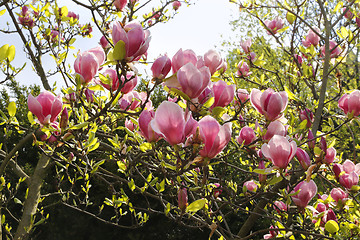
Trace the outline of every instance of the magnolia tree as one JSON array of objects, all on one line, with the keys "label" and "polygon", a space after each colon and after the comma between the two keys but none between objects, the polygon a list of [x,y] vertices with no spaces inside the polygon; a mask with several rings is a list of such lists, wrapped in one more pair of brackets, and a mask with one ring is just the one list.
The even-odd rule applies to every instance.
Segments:
[{"label": "magnolia tree", "polygon": [[[23,136],[13,147],[2,141],[1,186],[1,222],[2,238],[23,239],[30,237],[35,227],[49,218],[46,209],[50,204],[63,204],[109,224],[122,227],[140,227],[154,214],[161,214],[184,226],[209,229],[211,239],[258,239],[262,238],[317,239],[359,239],[359,174],[357,129],[360,112],[360,94],[356,79],[347,72],[357,73],[357,56],[348,61],[349,57],[357,49],[360,20],[358,1],[292,1],[234,2],[234,7],[240,7],[241,16],[249,16],[256,20],[270,46],[263,49],[251,44],[257,39],[243,39],[236,56],[237,62],[227,69],[227,60],[213,49],[200,56],[190,49],[181,49],[173,56],[161,55],[151,63],[146,60],[147,51],[151,46],[151,36],[149,28],[157,23],[168,21],[185,1],[167,1],[140,18],[136,17],[140,9],[150,4],[150,1],[90,1],[86,3],[73,0],[80,7],[87,9],[93,16],[94,24],[102,34],[101,39],[93,40],[93,47],[77,54],[76,60],[69,66],[66,60],[77,36],[90,36],[93,24],[80,24],[79,16],[65,7],[43,1],[19,3],[7,1],[1,3],[2,11],[10,17],[11,23],[5,32],[16,32],[24,43],[24,48],[45,90],[39,94],[29,93],[27,101],[29,123],[20,125],[16,117],[18,105],[11,101],[1,117],[5,140],[14,135]],[[4,82],[14,80],[21,69],[11,65],[16,49],[6,44],[0,50],[1,69],[6,77]],[[17,160],[17,153],[23,151],[25,142],[32,142],[40,155],[34,170],[29,171]],[[57,76],[67,85],[60,90],[50,88],[48,77],[54,72],[47,72],[41,64],[42,55],[50,54],[55,59]],[[151,76],[140,75],[136,68],[143,63],[150,68]],[[278,56],[277,60],[266,61],[269,51]],[[51,186],[43,187],[45,179],[56,183]],[[21,212],[13,207],[14,203],[23,205]]]}]

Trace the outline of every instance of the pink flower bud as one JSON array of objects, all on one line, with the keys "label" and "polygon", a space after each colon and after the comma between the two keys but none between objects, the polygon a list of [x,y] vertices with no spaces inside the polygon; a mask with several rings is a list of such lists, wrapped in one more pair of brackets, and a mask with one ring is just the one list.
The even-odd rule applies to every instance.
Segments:
[{"label": "pink flower bud", "polygon": [[113,4],[116,8],[118,11],[122,11],[125,6],[126,6],[127,2],[127,0],[115,0],[113,3]]},{"label": "pink flower bud", "polygon": [[350,11],[351,10],[346,7],[345,7],[341,10],[343,10],[344,13],[345,11],[344,17],[348,19],[349,20],[351,20],[354,16],[354,14]]},{"label": "pink flower bud", "polygon": [[[263,174],[259,174],[259,182],[261,183],[265,183],[266,179],[267,179],[267,175]],[[258,168],[261,169],[265,169],[265,164],[264,160],[260,160],[259,163],[259,164]],[[260,154],[261,155],[262,155],[261,151],[258,152],[260,153],[258,153],[261,158]]]},{"label": "pink flower bud", "polygon": [[282,113],[285,109],[287,105],[288,101],[288,97],[286,92],[284,91],[280,92],[276,92],[272,89],[268,89],[263,92],[257,89],[252,89],[250,96],[250,100],[252,104],[257,110],[260,114],[263,114],[268,121],[272,121],[277,119],[277,118],[281,117]]},{"label": "pink flower bud", "polygon": [[251,52],[248,57],[248,60],[253,63],[256,61],[256,53],[252,52]]},{"label": "pink flower bud", "polygon": [[334,160],[336,156],[336,149],[332,147],[330,149],[329,147],[326,151],[326,154],[324,159],[324,163],[329,164],[331,164]]},{"label": "pink flower bud", "polygon": [[310,182],[304,181],[300,182],[294,189],[291,193],[294,193],[298,191],[300,192],[296,195],[292,196],[292,198],[294,202],[299,208],[303,209],[307,206],[310,201],[315,195],[317,192],[317,187],[314,181],[312,180],[308,181]]},{"label": "pink flower bud", "polygon": [[216,119],[208,115],[199,121],[200,136],[204,144],[204,148],[200,150],[199,154],[203,157],[213,158],[219,153],[223,150],[230,140],[231,136],[231,123],[227,123],[222,126],[218,123]]},{"label": "pink flower bud", "polygon": [[213,190],[213,194],[215,198],[218,198],[219,196],[222,192],[221,185],[218,183],[214,183],[214,184],[216,188]]},{"label": "pink flower bud", "polygon": [[349,94],[345,94],[339,99],[338,104],[339,108],[341,108],[344,112],[344,113],[348,115],[359,116],[360,114],[360,92],[359,90],[355,90]]},{"label": "pink flower bud", "polygon": [[125,60],[129,62],[136,61],[140,59],[142,55],[146,53],[148,49],[150,40],[151,40],[150,32],[147,30],[144,31],[140,23],[134,22],[129,23],[123,27],[119,22],[115,21],[112,26],[112,38],[114,45],[120,40],[125,43],[125,48],[126,52],[125,56]]},{"label": "pink flower bud", "polygon": [[250,53],[250,48],[252,44],[252,41],[250,37],[249,39],[245,40],[247,41],[242,41],[241,40],[240,45],[245,53],[248,54]]},{"label": "pink flower bud", "polygon": [[100,47],[93,48],[87,51],[78,54],[78,55],[74,63],[74,68],[76,73],[80,76],[81,82],[86,84],[88,83],[93,79],[97,72],[99,68],[104,62],[105,58],[105,54],[102,48],[99,46]]},{"label": "pink flower bud", "polygon": [[300,113],[300,120],[302,121],[307,120],[307,124],[306,127],[309,128],[311,127],[312,123],[314,120],[313,112],[309,109],[306,108],[305,110],[301,110]]},{"label": "pink flower bud", "polygon": [[[318,45],[320,40],[320,36],[315,33],[311,28],[308,32],[307,37],[306,35],[306,40],[303,40],[302,42],[305,47],[310,47],[311,45],[316,46]],[[320,33],[320,31],[317,27],[313,27],[314,30],[318,33]]]},{"label": "pink flower bud", "polygon": [[90,90],[91,89],[86,88],[84,92],[86,98],[88,102],[92,102],[94,101],[93,94],[94,96],[94,91]]},{"label": "pink flower bud", "polygon": [[153,78],[162,80],[163,79],[165,78],[170,71],[171,69],[171,61],[167,54],[156,59],[153,64],[151,68],[151,70],[153,74]]},{"label": "pink flower bud", "polygon": [[183,187],[181,187],[178,192],[178,205],[182,212],[185,212],[186,208],[188,204],[188,200],[187,189]]},{"label": "pink flower bud", "polygon": [[343,168],[341,164],[339,164],[335,163],[333,167],[334,175],[335,173],[336,178],[338,178],[340,174],[343,170]]},{"label": "pink flower bud", "polygon": [[263,138],[265,141],[269,141],[274,135],[286,136],[287,132],[286,128],[280,121],[276,120],[276,121],[271,122],[268,127],[266,133],[263,137]]},{"label": "pink flower bud", "polygon": [[298,148],[297,147],[296,156],[304,170],[307,170],[311,163],[310,157],[309,156],[307,152],[302,149]]},{"label": "pink flower bud", "polygon": [[141,98],[138,92],[134,91],[130,91],[130,92],[123,95],[122,98],[119,99],[119,108],[123,110],[135,110],[141,103]]},{"label": "pink flower bud", "polygon": [[210,107],[213,108],[217,106],[224,107],[225,107],[233,101],[235,92],[235,84],[229,85],[224,81],[222,80],[218,80],[212,87],[212,92],[215,99],[213,105]]},{"label": "pink flower bud", "polygon": [[321,202],[318,202],[316,209],[319,213],[324,212],[328,209],[327,208],[325,204]]},{"label": "pink flower bud", "polygon": [[126,77],[126,82],[124,85],[125,80],[124,76],[121,76],[121,81],[123,85],[121,89],[121,92],[125,94],[129,93],[130,92],[136,87],[137,83],[137,75],[133,74],[135,73],[127,72]]},{"label": "pink flower bud", "polygon": [[[329,40],[329,50],[331,51],[330,54],[330,58],[334,58],[338,57],[341,53],[341,49],[338,45],[334,40]],[[325,57],[325,46],[324,44],[321,48],[321,53],[322,57]]]},{"label": "pink flower bud", "polygon": [[136,126],[130,119],[126,119],[125,122],[125,127],[129,129],[130,131],[134,131],[136,127]]},{"label": "pink flower bud", "polygon": [[359,177],[357,173],[356,172],[353,172],[349,173],[345,173],[339,176],[339,183],[344,187],[351,190],[352,186],[357,185],[359,181]]},{"label": "pink flower bud", "polygon": [[28,102],[28,107],[31,112],[37,117],[40,124],[44,125],[48,125],[51,123],[55,122],[62,109],[63,104],[60,97],[56,97],[55,95],[50,92],[46,91],[45,91],[41,93],[36,97],[36,98],[31,95],[33,94],[29,94],[27,102]]},{"label": "pink flower bud", "polygon": [[314,149],[315,147],[315,141],[314,136],[311,130],[309,130],[308,133],[308,143],[307,141],[308,146],[310,149]]},{"label": "pink flower bud", "polygon": [[68,121],[69,117],[67,109],[67,107],[65,107],[62,112],[61,115],[60,121],[59,125],[61,129],[65,129],[68,125]]},{"label": "pink flower bud", "polygon": [[336,216],[333,210],[331,209],[329,209],[323,217],[323,219],[322,219],[324,223],[325,223],[330,220],[333,220],[337,222],[338,221]]},{"label": "pink flower bud", "polygon": [[245,127],[243,127],[240,131],[240,133],[237,139],[238,143],[241,144],[248,145],[254,141],[255,139],[256,141],[256,136],[254,130],[251,128],[247,126]]},{"label": "pink flower bud", "polygon": [[198,96],[198,102],[201,104],[207,103],[205,102],[208,101],[212,96],[212,92],[210,88],[208,87],[206,87],[202,93]]},{"label": "pink flower bud", "polygon": [[295,59],[299,64],[301,66],[303,62],[303,60],[301,56],[297,54],[294,54],[294,57]]},{"label": "pink flower bud", "polygon": [[223,60],[218,52],[212,49],[210,50],[204,54],[204,59],[205,67],[206,65],[209,69],[211,74],[212,75],[223,66],[222,65]]},{"label": "pink flower bud", "polygon": [[258,187],[258,185],[252,180],[248,181],[246,181],[243,185],[248,191],[252,192],[256,192]]},{"label": "pink flower bud", "polygon": [[160,137],[152,128],[150,123],[152,119],[153,119],[155,114],[154,111],[143,110],[140,115],[138,120],[139,126],[140,131],[142,135],[148,142],[156,142]]},{"label": "pink flower bud", "polygon": [[265,25],[268,29],[267,30],[269,35],[274,34],[276,34],[278,30],[282,29],[284,24],[283,20],[281,18],[277,17],[273,20],[266,20],[264,21]]},{"label": "pink flower bud", "polygon": [[169,144],[174,145],[178,144],[183,142],[185,138],[185,123],[186,125],[184,113],[181,107],[177,104],[172,102],[164,101],[160,105],[156,111],[154,119],[150,123],[153,130],[164,138]]},{"label": "pink flower bud", "polygon": [[110,48],[110,45],[108,41],[105,36],[102,36],[100,39],[100,45],[101,45],[103,49],[107,49]]},{"label": "pink flower bud", "polygon": [[102,74],[109,79],[109,80],[111,84],[106,84],[101,81],[98,81],[100,84],[108,90],[110,90],[110,88],[113,92],[117,90],[119,86],[119,80],[117,76],[116,70],[109,68],[102,73]]},{"label": "pink flower bud", "polygon": [[181,2],[177,1],[174,1],[172,5],[174,10],[176,10],[174,11],[178,10],[181,5]]},{"label": "pink flower bud", "polygon": [[189,50],[182,51],[182,49],[179,49],[177,53],[173,56],[172,61],[172,69],[173,73],[176,73],[181,67],[190,62],[191,63],[195,66],[197,62],[197,58],[198,59],[196,55],[193,51],[188,49]]},{"label": "pink flower bud", "polygon": [[327,150],[327,145],[326,141],[324,137],[321,137],[320,142],[320,148],[325,154]]},{"label": "pink flower bud", "polygon": [[295,155],[297,150],[297,147],[295,141],[293,141],[289,142],[286,137],[276,135],[271,138],[271,139],[267,145],[265,142],[261,148],[261,150],[264,156],[270,160],[271,160],[274,165],[282,169],[286,169],[288,165],[291,160]]},{"label": "pink flower bud", "polygon": [[346,200],[348,196],[349,195],[340,188],[333,188],[330,193],[331,197],[333,198],[336,203],[338,203],[340,201],[346,201]]},{"label": "pink flower bud", "polygon": [[250,69],[247,63],[242,60],[241,60],[238,65],[237,67],[238,69],[237,74],[242,77],[247,77],[253,73],[249,71],[251,70]]},{"label": "pink flower bud", "polygon": [[207,67],[203,67],[199,69],[198,69],[191,63],[187,63],[187,64],[183,66],[178,70],[177,75],[178,80],[181,86],[181,90],[191,98],[195,98],[199,96],[209,84],[211,76],[210,73],[209,69]]}]

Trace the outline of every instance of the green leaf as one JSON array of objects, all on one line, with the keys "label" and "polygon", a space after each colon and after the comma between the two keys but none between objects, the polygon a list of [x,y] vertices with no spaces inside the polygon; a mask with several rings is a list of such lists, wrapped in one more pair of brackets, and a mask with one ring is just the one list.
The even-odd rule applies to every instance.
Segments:
[{"label": "green leaf", "polygon": [[214,107],[212,111],[212,115],[214,115],[214,116],[219,118],[223,116],[222,115],[226,112],[225,108],[219,106],[215,106],[217,107]]},{"label": "green leaf", "polygon": [[16,103],[14,102],[10,102],[7,109],[10,116],[13,117],[15,116],[16,112]]},{"label": "green leaf", "polygon": [[0,11],[0,16],[2,16],[6,11],[6,9],[4,9]]},{"label": "green leaf", "polygon": [[203,105],[203,106],[208,108],[212,106],[215,100],[214,101],[214,97],[210,97]]},{"label": "green leaf", "polygon": [[126,55],[126,50],[124,41],[120,40],[115,44],[114,50],[112,54],[114,56],[112,56],[114,60],[120,61],[124,59]]},{"label": "green leaf", "polygon": [[0,49],[0,61],[2,61],[8,57],[8,52],[9,44],[7,44],[3,45]]},{"label": "green leaf", "polygon": [[349,32],[343,25],[340,30],[341,34],[343,38],[347,38],[349,36]]},{"label": "green leaf", "polygon": [[7,53],[7,57],[9,61],[10,62],[14,60],[15,54],[15,47],[16,46],[12,45],[8,48]]},{"label": "green leaf", "polygon": [[254,169],[253,172],[260,174],[266,175],[276,172],[272,169],[274,168],[268,168],[264,169]]},{"label": "green leaf", "polygon": [[268,183],[268,185],[273,185],[281,181],[282,181],[283,177],[281,176],[274,176]]},{"label": "green leaf", "polygon": [[186,94],[179,90],[175,88],[171,88],[171,92],[172,92],[177,95],[182,97],[184,99],[188,101],[191,101],[190,97],[186,95]]},{"label": "green leaf", "polygon": [[289,23],[292,24],[294,24],[292,23],[296,20],[296,16],[290,12],[287,12],[287,13],[286,17]]},{"label": "green leaf", "polygon": [[284,89],[288,95],[289,99],[296,100],[298,100],[298,98],[285,86],[284,85]]},{"label": "green leaf", "polygon": [[187,212],[192,212],[194,213],[201,209],[205,206],[206,200],[207,199],[200,199],[198,200],[197,200],[191,203],[186,209]]}]

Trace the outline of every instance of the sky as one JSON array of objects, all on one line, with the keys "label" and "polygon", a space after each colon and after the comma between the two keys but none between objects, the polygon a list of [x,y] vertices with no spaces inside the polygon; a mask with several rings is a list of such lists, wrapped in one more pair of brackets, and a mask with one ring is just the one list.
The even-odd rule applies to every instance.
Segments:
[{"label": "sky", "polygon": [[[221,51],[221,42],[230,38],[236,34],[231,31],[230,21],[239,14],[236,5],[230,4],[228,0],[195,0],[193,5],[188,7],[183,4],[174,18],[167,23],[163,24],[158,24],[150,29],[152,37],[148,51],[148,60],[151,61],[160,55],[166,54],[171,58],[180,48],[184,49],[192,49],[198,55],[202,55],[208,50],[214,48]],[[20,67],[24,63],[25,55],[23,51],[23,45],[19,38],[16,34],[8,35],[1,34],[0,46],[7,43],[15,45],[17,51],[14,62],[15,67]],[[98,45],[100,35],[94,26],[93,38],[78,39],[74,46],[82,52]],[[40,84],[39,77],[33,72],[31,64],[29,62],[25,69],[17,78],[21,83],[26,85],[35,83]],[[70,11],[74,11],[75,7],[79,11],[81,23],[85,23],[84,16],[89,15],[86,10],[79,7],[71,5],[70,0],[63,0],[58,2],[67,6]],[[51,86],[56,81],[58,87],[65,85],[59,77],[55,76],[50,79]],[[3,15],[0,20],[0,28],[4,27],[7,16]],[[52,59],[44,59],[43,64],[46,66]]]}]

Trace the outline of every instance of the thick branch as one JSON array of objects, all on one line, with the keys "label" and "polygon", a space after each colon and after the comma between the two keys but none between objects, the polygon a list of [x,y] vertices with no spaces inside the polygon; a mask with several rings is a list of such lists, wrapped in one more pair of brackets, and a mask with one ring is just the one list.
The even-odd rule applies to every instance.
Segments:
[{"label": "thick branch", "polygon": [[36,167],[34,173],[31,178],[31,182],[28,190],[28,194],[27,198],[24,203],[23,214],[15,235],[14,240],[23,240],[28,238],[28,233],[32,230],[33,222],[33,216],[36,212],[38,204],[40,197],[40,192],[42,183],[47,171],[47,167],[49,162],[49,157],[43,154],[40,158]]}]

